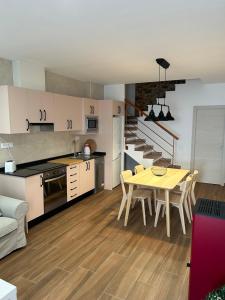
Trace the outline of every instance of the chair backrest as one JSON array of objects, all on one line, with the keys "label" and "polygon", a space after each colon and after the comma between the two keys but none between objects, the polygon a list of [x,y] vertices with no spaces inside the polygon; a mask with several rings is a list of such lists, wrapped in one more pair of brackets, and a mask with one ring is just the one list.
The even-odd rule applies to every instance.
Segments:
[{"label": "chair backrest", "polygon": [[132,176],[132,171],[130,170],[125,170],[127,171],[122,171],[120,175],[121,184],[123,193],[123,196],[126,196],[127,194],[124,182],[126,179]]},{"label": "chair backrest", "polygon": [[194,172],[192,174],[192,182],[191,191],[194,192],[195,186],[197,181],[198,175],[199,174],[198,170],[194,170]]},{"label": "chair backrest", "polygon": [[186,178],[187,179],[180,184],[180,189],[182,193],[181,194],[181,203],[183,203],[187,196],[189,191],[190,191],[191,186],[192,182],[192,176],[190,175]]},{"label": "chair backrest", "polygon": [[137,174],[140,172],[144,171],[144,167],[141,163],[140,165],[136,165],[134,169],[136,175]]}]

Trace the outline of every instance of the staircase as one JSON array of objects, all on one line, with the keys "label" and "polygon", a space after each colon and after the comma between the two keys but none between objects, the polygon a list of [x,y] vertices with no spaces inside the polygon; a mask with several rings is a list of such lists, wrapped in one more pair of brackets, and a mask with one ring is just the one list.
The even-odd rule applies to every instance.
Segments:
[{"label": "staircase", "polygon": [[[143,117],[148,115],[138,107],[126,100],[126,107],[131,106],[137,110],[140,117],[136,116],[126,116],[125,131],[124,141],[125,143],[125,148],[124,152],[128,155],[139,164],[143,164],[145,166],[143,167],[160,166],[172,168],[180,168],[180,166],[174,164],[174,156],[175,140],[179,139],[165,127],[158,122],[154,122],[144,121]],[[156,131],[151,128],[153,125],[161,127],[159,128],[168,135],[168,140],[164,137],[160,136]],[[169,139],[171,137],[171,142]],[[156,140],[155,135],[157,138]]]}]

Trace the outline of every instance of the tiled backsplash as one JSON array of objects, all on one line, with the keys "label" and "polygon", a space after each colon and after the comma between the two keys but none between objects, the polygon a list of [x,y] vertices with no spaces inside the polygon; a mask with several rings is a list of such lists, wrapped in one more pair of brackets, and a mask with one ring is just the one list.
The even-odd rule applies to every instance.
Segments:
[{"label": "tiled backsplash", "polygon": [[[56,133],[54,132],[44,133],[25,134],[5,135],[0,135],[0,143],[5,142],[1,139],[3,139],[7,142],[13,142],[14,146],[10,151],[17,164],[27,162],[43,159],[51,157],[58,156],[70,153],[74,151],[74,145],[73,141],[76,140],[76,151],[80,151],[83,144],[74,132],[60,132]],[[10,159],[7,149],[0,149],[0,166],[3,166],[5,161]],[[85,137],[82,136],[81,138],[82,142]]]}]

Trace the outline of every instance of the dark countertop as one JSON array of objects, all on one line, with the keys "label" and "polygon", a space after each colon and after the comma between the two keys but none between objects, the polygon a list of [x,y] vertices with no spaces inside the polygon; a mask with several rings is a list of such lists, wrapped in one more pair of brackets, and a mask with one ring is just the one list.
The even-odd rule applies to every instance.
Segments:
[{"label": "dark countertop", "polygon": [[[51,157],[47,159],[40,160],[27,163],[19,164],[17,165],[17,169],[15,172],[11,173],[6,173],[4,172],[4,168],[0,168],[0,175],[7,175],[20,177],[24,178],[32,176],[43,173],[43,171],[40,171],[28,169],[28,167],[34,166],[42,163],[46,163],[47,161],[59,158],[70,157],[74,156],[74,154],[72,153],[70,154],[55,157]],[[84,160],[85,161],[92,159],[94,159],[105,156],[107,154],[104,152],[95,152],[89,156],[85,156],[82,154],[78,154],[75,158]]]}]

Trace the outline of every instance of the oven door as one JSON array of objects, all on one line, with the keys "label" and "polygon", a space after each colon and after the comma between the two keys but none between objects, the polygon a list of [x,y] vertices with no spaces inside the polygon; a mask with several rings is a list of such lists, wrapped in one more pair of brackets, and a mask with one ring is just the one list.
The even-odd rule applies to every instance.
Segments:
[{"label": "oven door", "polygon": [[44,195],[44,212],[46,213],[51,211],[61,206],[67,202],[67,186],[66,173],[50,178],[43,179]]}]

